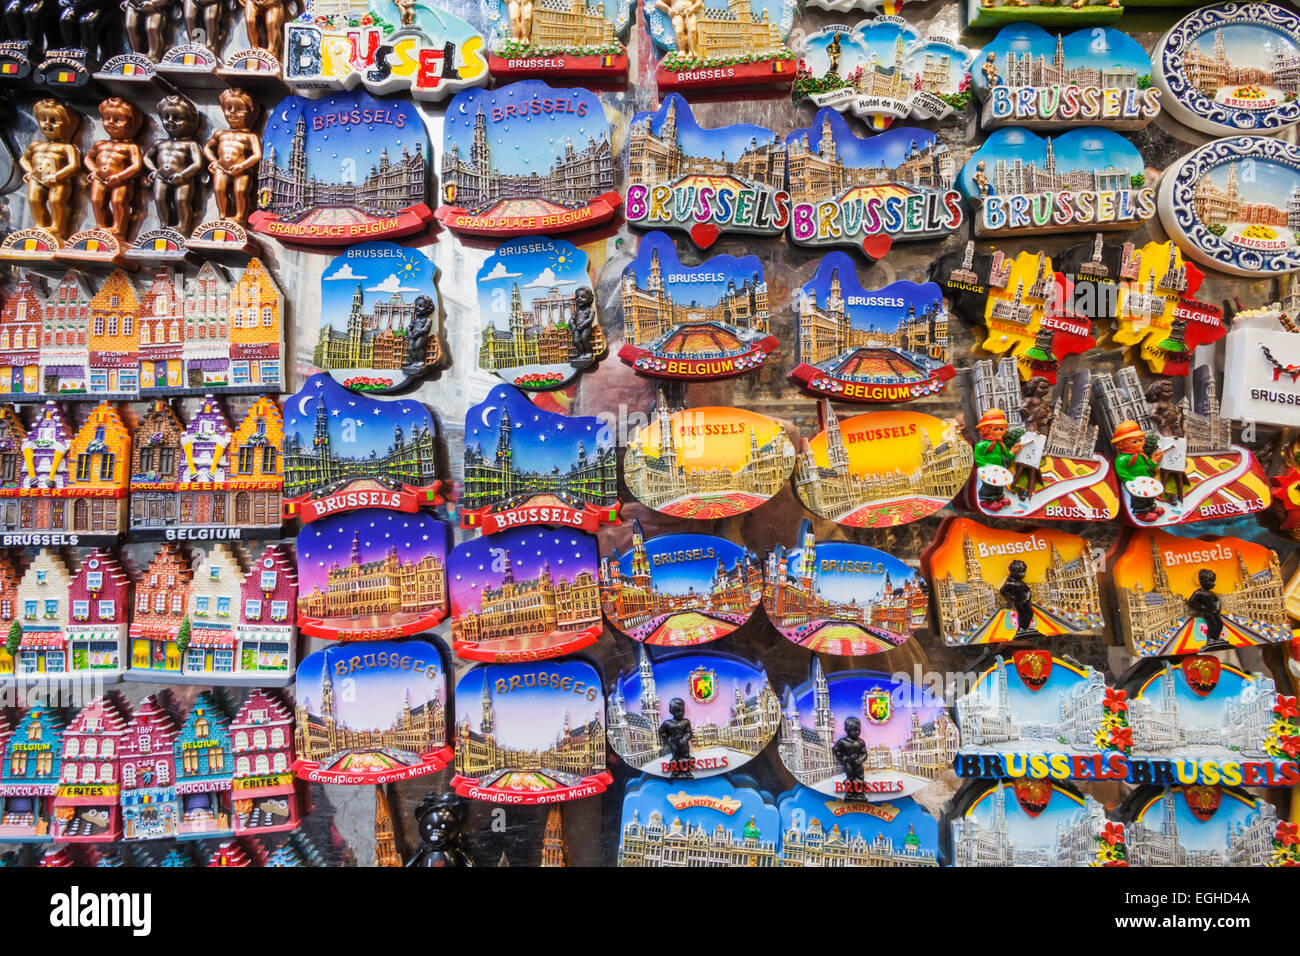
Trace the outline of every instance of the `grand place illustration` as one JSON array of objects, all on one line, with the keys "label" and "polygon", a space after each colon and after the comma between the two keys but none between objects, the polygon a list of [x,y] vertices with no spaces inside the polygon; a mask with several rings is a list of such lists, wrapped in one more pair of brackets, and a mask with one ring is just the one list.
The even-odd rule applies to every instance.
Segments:
[{"label": "grand place illustration", "polygon": [[669,183],[694,176],[732,178],[746,184],[780,190],[785,183],[786,163],[786,145],[778,141],[759,143],[755,136],[736,157],[728,160],[724,151],[718,156],[688,154],[683,147],[679,133],[677,111],[678,97],[670,97],[667,102],[663,117],[654,129],[657,114],[643,115],[630,126],[628,146],[628,181],[646,184]]}]

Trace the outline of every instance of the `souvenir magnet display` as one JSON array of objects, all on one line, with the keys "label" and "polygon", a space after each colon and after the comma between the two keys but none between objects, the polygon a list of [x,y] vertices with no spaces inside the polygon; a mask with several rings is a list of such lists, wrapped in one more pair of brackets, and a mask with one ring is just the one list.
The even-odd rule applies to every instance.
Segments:
[{"label": "souvenir magnet display", "polygon": [[1121,130],[1142,129],[1161,112],[1161,91],[1152,86],[1152,63],[1141,43],[1115,28],[1092,28],[1053,36],[1034,23],[1005,26],[981,52],[973,72],[973,89],[982,104],[981,126],[988,130],[1011,124],[1032,129],[1052,129],[1086,125]]},{"label": "souvenir magnet display", "polygon": [[638,648],[638,666],[616,680],[606,703],[606,729],[612,750],[634,770],[672,780],[704,778],[736,770],[758,755],[776,732],[781,716],[780,704],[761,667],[733,656],[693,653],[679,654],[652,662],[644,646]]},{"label": "souvenir magnet display", "polygon": [[606,337],[599,321],[586,253],[566,241],[541,237],[528,237],[504,242],[486,259],[477,276],[479,310],[482,322],[477,366],[519,389],[534,391],[565,387],[606,356]]},{"label": "souvenir magnet display", "polygon": [[1283,583],[1277,552],[1265,546],[1229,537],[1183,538],[1158,530],[1141,529],[1133,533],[1110,566],[1120,624],[1131,652],[1139,656],[1164,656],[1215,651],[1290,640],[1291,635],[1281,598]]},{"label": "souvenir magnet display", "polygon": [[64,103],[51,97],[37,101],[32,107],[32,114],[42,138],[33,138],[19,159],[27,194],[28,207],[34,227],[10,233],[0,245],[0,258],[36,261],[49,259],[71,233],[74,221],[76,188],[82,174],[82,156],[75,139],[82,118]]},{"label": "souvenir magnet display", "polygon": [[309,378],[300,391],[288,399],[285,416],[284,505],[285,517],[297,517],[305,523],[340,512],[362,509],[382,509],[412,513],[442,504],[441,480],[437,478],[439,451],[438,423],[428,408],[414,399],[383,401],[349,391],[322,372]]},{"label": "souvenir magnet display", "polygon": [[83,706],[63,730],[61,739],[62,753],[62,779],[52,803],[52,831],[55,841],[71,843],[111,842],[120,838],[122,829],[118,799],[119,769],[118,754],[130,711],[126,701],[114,692],[96,697]]},{"label": "souvenir magnet display", "polygon": [[1121,826],[1125,858],[1130,866],[1276,867],[1300,865],[1295,824],[1278,818],[1276,807],[1265,798],[1257,798],[1236,787],[1195,785],[1191,786],[1145,787],[1133,792],[1120,808]]},{"label": "souvenir magnet display", "polygon": [[795,449],[781,423],[760,414],[736,408],[706,407],[670,412],[664,395],[660,395],[653,422],[638,428],[628,444],[623,463],[624,480],[631,493],[645,506],[672,516],[706,520],[736,515],[755,509],[784,489],[795,464]]},{"label": "souvenir magnet display", "polygon": [[901,645],[927,623],[927,585],[917,572],[893,556],[864,545],[843,541],[815,541],[810,520],[806,519],[799,526],[798,545],[787,550],[783,544],[768,553],[763,594],[764,608],[769,619],[786,639],[816,652],[844,656],[859,656],[877,653]]},{"label": "souvenir magnet display", "polygon": [[428,640],[384,641],[329,646],[305,657],[298,666],[295,685],[294,746],[296,757],[293,768],[298,777],[312,782],[377,785],[424,776],[446,768],[453,758],[447,723],[448,691],[443,649]]},{"label": "souvenir magnet display", "polygon": [[1211,136],[1227,136],[1257,132],[1268,136],[1300,122],[1300,102],[1295,98],[1300,91],[1300,19],[1291,8],[1275,3],[1246,2],[1199,6],[1171,27],[1157,44],[1153,57],[1154,79],[1170,115],[1185,125]]},{"label": "souvenir magnet display", "polygon": [[958,744],[958,733],[941,700],[903,679],[873,671],[841,671],[827,677],[814,654],[809,682],[786,690],[778,747],[782,763],[800,784],[845,802],[873,802],[906,797],[924,788],[950,766]]},{"label": "souvenir magnet display", "polygon": [[656,111],[635,113],[629,130],[626,217],[633,225],[687,231],[696,246],[708,249],[722,233],[732,232],[770,236],[779,235],[789,223],[789,194],[786,190],[786,147],[770,129],[744,123],[705,129],[696,122],[686,99],[676,93],[668,95]]},{"label": "souvenir magnet display", "polygon": [[232,785],[232,803],[236,834],[280,832],[295,829],[299,823],[300,803],[291,769],[294,762],[293,739],[294,728],[292,711],[276,693],[256,688],[245,700],[230,725],[234,765]]},{"label": "souvenir magnet display", "polygon": [[372,507],[355,512],[326,516],[302,529],[297,539],[299,588],[298,627],[309,636],[340,640],[379,640],[419,633],[435,626],[447,613],[447,553],[450,536],[449,525],[427,513],[397,514]]},{"label": "souvenir magnet display", "polygon": [[724,255],[711,258],[694,268],[681,265],[672,238],[654,231],[642,237],[635,259],[623,270],[622,295],[625,340],[618,357],[641,373],[652,377],[688,380],[711,380],[745,373],[762,365],[779,344],[769,328],[768,290],[760,260],[754,255],[738,258]]},{"label": "souvenir magnet display", "polygon": [[1116,131],[1094,127],[1073,129],[1058,136],[1044,138],[1020,127],[1006,127],[993,132],[965,162],[956,180],[973,211],[975,235],[982,238],[1051,234],[1059,232],[1132,229],[1156,215],[1156,190],[1147,184],[1146,164],[1137,148]]},{"label": "souvenir magnet display", "polygon": [[616,456],[608,426],[596,417],[569,417],[539,409],[509,385],[498,385],[479,404],[469,407],[465,422],[463,487],[458,499],[462,528],[479,528],[485,534],[525,525],[555,525],[595,532],[602,523],[617,524],[619,507]]},{"label": "souvenir magnet display", "polygon": [[906,401],[938,393],[955,374],[950,361],[947,308],[938,285],[899,280],[879,289],[867,290],[860,286],[854,261],[845,253],[831,252],[820,261],[815,275],[797,291],[795,302],[798,364],[789,375],[815,395],[862,403]]},{"label": "souvenir magnet display", "polygon": [[1026,533],[987,527],[967,518],[954,518],[941,527],[936,544],[921,556],[937,608],[940,633],[951,647],[1065,635],[1100,635],[1103,622],[1097,575],[1099,565],[1089,543],[1081,537],[1052,529],[1039,529]]},{"label": "souvenir magnet display", "polygon": [[1077,867],[1104,865],[1123,865],[1123,827],[1107,820],[1103,806],[1090,795],[1084,795],[1068,784],[1056,784],[1045,780],[1024,778],[1011,781],[970,781],[946,807],[941,826],[946,832],[946,856],[949,866],[968,867],[1040,866]]},{"label": "souvenir magnet display", "polygon": [[832,799],[812,788],[800,786],[781,796],[779,803],[781,818],[781,863],[782,867],[881,866],[938,866],[938,825],[934,817],[911,799],[880,803],[850,802],[840,799]]},{"label": "souvenir magnet display", "polygon": [[1044,26],[1067,27],[1113,23],[1123,15],[1125,9],[1119,0],[1042,0],[1036,4],[1022,0],[964,0],[966,26],[984,29],[998,27],[1011,23],[1031,21]]},{"label": "souvenir magnet display", "polygon": [[487,59],[492,75],[500,80],[543,76],[582,77],[597,80],[622,80],[627,76],[627,49],[622,41],[633,18],[633,0],[582,0],[565,4],[536,3],[513,0],[482,0],[489,23],[491,49]]},{"label": "souvenir magnet display", "polygon": [[1259,309],[1238,312],[1233,321],[1233,329],[1227,336],[1224,364],[1224,397],[1221,410],[1224,417],[1231,420],[1293,427],[1300,426],[1300,337],[1293,321],[1300,313],[1293,305],[1300,306],[1300,283],[1292,283],[1293,293],[1285,311],[1280,301]]},{"label": "souvenir magnet display", "polygon": [[589,89],[555,89],[540,81],[528,80],[490,91],[470,90],[456,94],[446,109],[440,183],[442,203],[435,216],[451,230],[471,236],[508,236],[562,233],[599,225],[612,218],[623,200],[614,187],[613,152],[610,127],[599,99]]},{"label": "souvenir magnet display", "polygon": [[0,761],[0,837],[7,843],[46,843],[52,840],[52,820],[53,802],[61,776],[62,752],[61,736],[67,720],[59,710],[39,705],[24,711],[11,727],[7,722],[0,722],[0,737],[4,743]]},{"label": "souvenir magnet display", "polygon": [[664,92],[687,89],[726,88],[755,85],[786,85],[794,81],[795,58],[785,41],[793,22],[796,4],[793,0],[653,0],[642,0],[641,13],[656,51],[660,54],[656,77],[658,88]]},{"label": "souvenir magnet display", "polygon": [[477,538],[457,544],[447,562],[454,651],[463,659],[496,662],[542,660],[561,656],[594,644],[603,631],[596,538],[580,531],[522,528],[503,531],[498,536]]},{"label": "souvenir magnet display", "polygon": [[688,781],[670,780],[644,776],[630,783],[623,799],[618,860],[619,867],[776,867],[779,863],[781,818],[770,795],[758,789],[754,780],[741,774]]},{"label": "souvenir magnet display", "polygon": [[106,139],[95,140],[81,162],[86,173],[88,203],[97,224],[94,229],[73,233],[55,254],[55,258],[61,261],[94,265],[121,265],[129,245],[129,236],[140,213],[137,204],[139,188],[146,173],[142,150],[135,140],[144,123],[144,117],[134,105],[118,96],[101,101],[98,108]]},{"label": "souvenir magnet display", "polygon": [[[248,217],[252,228],[283,241],[319,245],[345,245],[355,241],[395,238],[424,230],[433,217],[427,204],[428,142],[420,112],[410,103],[398,100],[377,100],[361,89],[313,99],[292,95],[280,101],[267,120],[260,168],[257,210]],[[344,168],[355,171],[349,177],[340,171]]]},{"label": "souvenir magnet display", "polygon": [[810,128],[794,130],[786,136],[788,177],[791,206],[790,239],[797,244],[816,248],[836,246],[858,248],[871,260],[883,258],[894,242],[945,237],[961,225],[964,215],[960,192],[954,187],[955,160],[948,148],[932,131],[901,127],[867,138],[858,137],[834,108],[819,109]]},{"label": "souvenir magnet display", "polygon": [[484,37],[470,24],[442,8],[406,0],[374,0],[342,5],[324,0],[304,2],[302,15],[284,26],[284,81],[296,92],[351,89],[360,85],[373,94],[407,96],[423,101],[437,101],[465,87],[484,85],[489,77]]},{"label": "souvenir magnet display", "polygon": [[461,796],[494,803],[523,804],[556,803],[603,793],[613,780],[606,768],[606,747],[601,676],[591,664],[578,660],[488,665],[471,669],[458,680],[456,689],[455,770],[450,786]]},{"label": "souvenir magnet display", "polygon": [[762,578],[757,557],[747,548],[713,535],[691,533],[658,535],[646,540],[639,521],[634,521],[631,548],[625,555],[617,550],[601,558],[600,582],[602,609],[611,623],[626,635],[645,644],[678,647],[701,645],[733,632],[747,621],[762,597]]},{"label": "souvenir magnet display", "polygon": [[798,456],[794,487],[805,506],[819,516],[849,527],[893,527],[923,518],[945,507],[968,480],[973,460],[971,448],[961,435],[957,421],[909,411],[877,411],[839,420],[827,398],[820,405],[821,431],[809,439]]},{"label": "souvenir magnet display", "polygon": [[1256,278],[1296,271],[1300,266],[1300,149],[1270,137],[1238,136],[1216,140],[1189,153],[1170,165],[1160,179],[1158,205],[1162,224],[1184,253],[1203,265],[1228,274]]}]

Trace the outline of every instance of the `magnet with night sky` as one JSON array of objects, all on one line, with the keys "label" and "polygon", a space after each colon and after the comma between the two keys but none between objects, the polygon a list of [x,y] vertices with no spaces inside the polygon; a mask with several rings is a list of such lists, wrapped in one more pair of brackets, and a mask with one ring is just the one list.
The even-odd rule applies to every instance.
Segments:
[{"label": "magnet with night sky", "polygon": [[334,246],[407,235],[424,230],[433,215],[427,204],[429,138],[418,109],[403,100],[378,100],[360,88],[314,99],[294,94],[280,101],[270,114],[265,129],[259,178],[257,210],[250,216],[251,228],[285,242]]},{"label": "magnet with night sky", "polygon": [[604,792],[613,780],[607,769],[602,677],[593,665],[579,658],[563,661],[507,663],[477,666],[464,673],[456,684],[455,774],[449,783],[458,795],[477,800],[515,805],[550,804],[587,797]]},{"label": "magnet with night sky", "polygon": [[903,645],[915,631],[926,626],[928,618],[928,586],[918,572],[890,554],[850,541],[816,541],[810,520],[805,519],[799,528],[798,543],[789,549],[779,544],[768,554],[764,576],[763,605],[769,619],[785,639],[813,651],[840,656],[863,656]]},{"label": "magnet with night sky", "polygon": [[689,533],[659,535],[646,540],[639,520],[633,523],[632,545],[626,554],[615,553],[602,556],[600,576],[601,602],[605,617],[626,635],[645,644],[685,648],[706,643],[729,634],[745,623],[762,597],[762,578],[757,556],[747,548],[715,535]]},{"label": "magnet with night sky", "polygon": [[677,90],[791,84],[795,75],[795,58],[785,42],[792,25],[797,5],[796,0],[640,0],[642,18],[656,51],[662,54],[656,74],[658,90],[665,92]]},{"label": "magnet with night sky", "polygon": [[606,728],[612,750],[634,770],[673,780],[704,778],[736,770],[758,755],[776,732],[781,716],[780,705],[762,667],[726,654],[681,653],[652,660],[644,645],[638,647],[638,666],[617,678],[607,697]]},{"label": "magnet with night sky", "polygon": [[821,867],[938,866],[939,824],[934,816],[910,798],[900,798],[879,803],[853,802],[830,797],[813,788],[798,786],[793,790],[782,795],[779,802],[781,821],[781,866],[786,867]]},{"label": "magnet with night sky", "polygon": [[1116,858],[1131,866],[1279,867],[1300,865],[1300,844],[1295,823],[1279,818],[1275,805],[1262,797],[1256,798],[1238,787],[1194,785],[1190,786],[1144,787],[1133,791],[1117,811],[1121,822],[1110,825],[1119,829]]},{"label": "magnet with night sky", "polygon": [[596,538],[581,531],[569,529],[555,531],[527,527],[507,529],[494,536],[471,539],[453,548],[447,568],[451,610],[453,649],[463,659],[492,662],[531,661],[560,657],[593,644],[603,631],[598,575],[598,552]]},{"label": "magnet with night sky", "polygon": [[969,781],[946,806],[941,826],[948,865],[961,867],[1050,866],[1061,867],[1124,866],[1123,826],[1107,819],[1104,808],[1097,800],[1066,783],[1053,783],[1041,779],[1024,778],[1013,780]]},{"label": "magnet with night sky", "polygon": [[465,433],[464,483],[459,499],[461,527],[479,529],[485,534],[528,525],[552,525],[595,532],[601,524],[617,524],[619,508],[616,455],[608,426],[596,417],[566,416],[539,409],[514,388],[501,384],[466,412]]},{"label": "magnet with night sky", "polygon": [[629,784],[624,796],[620,826],[618,867],[771,867],[780,866],[780,817],[773,798],[745,774],[735,774],[691,780],[674,780],[645,775]]},{"label": "magnet with night sky", "polygon": [[799,783],[832,797],[851,802],[877,802],[906,797],[928,786],[938,775],[949,770],[958,746],[958,732],[941,700],[907,680],[881,672],[858,670],[824,674],[819,658],[813,654],[809,681],[785,691],[777,748],[783,764]]},{"label": "magnet with night sky", "polygon": [[326,372],[311,376],[285,404],[284,473],[284,509],[286,517],[296,517],[306,523],[332,514],[374,508],[411,513],[443,504],[442,482],[437,476],[440,438],[435,417],[423,404],[412,399],[380,400],[348,390]]},{"label": "magnet with night sky", "polygon": [[338,640],[383,640],[414,634],[436,626],[447,615],[447,557],[450,538],[450,525],[426,512],[408,514],[372,509],[328,516],[303,527],[297,539],[299,592],[298,619],[299,629],[310,636]]},{"label": "magnet with night sky", "polygon": [[302,779],[322,783],[379,785],[428,775],[448,767],[453,757],[448,724],[448,693],[445,651],[435,636],[417,640],[369,642],[333,645],[304,657],[297,669],[295,689],[295,773]]},{"label": "magnet with night sky", "polygon": [[442,203],[436,214],[440,222],[457,233],[478,236],[509,236],[562,233],[599,225],[611,219],[623,200],[615,188],[610,128],[599,99],[587,89],[552,88],[542,81],[526,80],[493,90],[466,90],[457,94],[446,108],[440,180]]}]

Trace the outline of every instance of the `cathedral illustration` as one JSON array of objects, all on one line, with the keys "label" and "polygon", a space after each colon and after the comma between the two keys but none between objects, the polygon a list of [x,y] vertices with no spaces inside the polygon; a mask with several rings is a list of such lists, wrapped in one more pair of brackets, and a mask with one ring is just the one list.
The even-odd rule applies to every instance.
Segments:
[{"label": "cathedral illustration", "polygon": [[1107,89],[1136,89],[1139,77],[1135,68],[1110,65],[1101,69],[1091,66],[1067,67],[1063,46],[1063,36],[1057,33],[1054,56],[1050,62],[1044,54],[1005,52],[1001,80],[1006,85],[1014,87],[1032,87],[1040,89],[1055,86],[1074,86]]},{"label": "cathedral illustration", "polygon": [[818,818],[810,818],[805,827],[794,822],[783,834],[780,865],[784,867],[871,867],[938,866],[935,852],[921,847],[919,838],[911,825],[901,846],[896,846],[893,839],[881,833],[869,841],[860,834],[849,836],[835,822],[828,833]]},{"label": "cathedral illustration", "polygon": [[677,124],[677,99],[669,99],[657,136],[651,129],[653,115],[645,116],[631,124],[627,148],[629,166],[628,181],[649,184],[672,182],[684,176],[733,177],[746,184],[774,189],[783,189],[786,170],[786,145],[779,141],[760,145],[754,137],[736,159],[728,160],[724,154],[718,158],[687,154],[681,144]]},{"label": "cathedral illustration", "polygon": [[702,825],[684,824],[677,816],[666,827],[661,812],[655,809],[644,824],[640,820],[638,811],[623,828],[618,863],[619,867],[773,867],[779,865],[775,841],[766,840],[752,817],[744,824],[738,839],[735,832],[720,823],[710,832]]},{"label": "cathedral illustration", "polygon": [[1113,166],[1096,169],[1062,170],[1058,168],[1052,138],[1047,138],[1043,164],[1027,163],[1018,157],[1012,160],[998,159],[994,162],[992,181],[995,193],[1004,196],[1020,194],[1027,195],[1061,191],[1118,191],[1132,189],[1131,174],[1128,170]]},{"label": "cathedral illustration", "polygon": [[359,533],[355,533],[347,562],[343,565],[336,562],[327,569],[326,587],[323,591],[318,585],[299,599],[299,611],[305,616],[319,618],[351,618],[403,614],[421,614],[446,606],[446,572],[444,562],[437,555],[426,555],[418,561],[408,561],[398,557],[396,544],[379,559],[363,561],[360,555]]},{"label": "cathedral illustration", "polygon": [[[1221,417],[1213,368],[1207,364],[1194,367],[1178,409],[1188,455],[1225,455],[1232,447],[1231,423]],[[1113,373],[1099,372],[1092,376],[1094,394],[1098,397],[1097,406],[1108,435],[1124,420],[1134,420],[1148,434],[1158,431],[1151,406],[1147,401],[1143,386],[1135,368],[1125,365]]]},{"label": "cathedral illustration", "polygon": [[1193,207],[1196,217],[1207,226],[1225,226],[1235,223],[1256,224],[1300,230],[1300,185],[1294,186],[1283,209],[1263,202],[1247,202],[1240,193],[1237,163],[1229,163],[1227,178],[1223,186],[1216,186],[1209,174],[1198,178],[1193,193]]},{"label": "cathedral illustration", "polygon": [[[577,306],[577,292],[562,295],[556,287],[533,300],[528,309],[524,308],[519,284],[515,282],[512,286],[508,328],[502,329],[487,321],[482,328],[479,352],[479,367],[487,372],[532,365],[567,364],[580,355],[573,341],[572,325]],[[593,330],[591,352],[598,357],[606,351],[606,345],[603,330],[597,322]]]},{"label": "cathedral illustration", "polygon": [[446,740],[445,704],[440,692],[424,703],[412,707],[409,691],[405,693],[392,722],[387,728],[354,728],[339,719],[336,707],[334,681],[329,669],[325,667],[321,674],[321,697],[317,706],[307,696],[296,704],[294,722],[295,752],[302,759],[321,762],[347,751],[359,752],[383,750],[419,754]]},{"label": "cathedral illustration", "polygon": [[680,327],[719,325],[738,332],[745,341],[753,341],[769,334],[768,285],[757,272],[737,285],[733,277],[718,301],[712,304],[678,302],[668,295],[657,248],[652,251],[648,275],[644,276],[644,286],[638,284],[636,271],[629,266],[622,279],[622,302],[626,340],[638,344],[649,343]]},{"label": "cathedral illustration", "polygon": [[597,579],[590,571],[582,570],[570,581],[553,575],[548,560],[544,562],[538,577],[516,582],[508,548],[505,552],[501,583],[496,586],[484,586],[481,590],[480,605],[477,611],[467,609],[453,621],[453,635],[456,640],[470,643],[503,639],[548,635],[558,630],[581,629],[600,624],[602,619]]}]

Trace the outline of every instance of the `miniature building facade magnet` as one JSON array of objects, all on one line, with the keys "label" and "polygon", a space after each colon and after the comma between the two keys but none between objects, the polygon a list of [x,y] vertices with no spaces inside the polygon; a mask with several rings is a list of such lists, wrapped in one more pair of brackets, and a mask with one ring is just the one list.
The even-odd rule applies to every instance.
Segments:
[{"label": "miniature building facade magnet", "polygon": [[902,799],[883,804],[869,804],[831,799],[811,788],[800,786],[780,797],[781,829],[781,867],[878,866],[938,866],[938,823],[932,815],[913,800]]},{"label": "miniature building facade magnet", "polygon": [[11,728],[7,722],[0,726],[0,736],[5,739],[0,771],[0,835],[7,843],[43,843],[52,840],[53,802],[61,775],[62,755],[61,737],[67,721],[60,711],[44,706],[34,706],[24,711]]},{"label": "miniature building facade magnet", "polygon": [[256,689],[247,698],[230,724],[234,771],[232,783],[232,804],[236,834],[281,832],[296,828],[302,813],[292,771],[294,761],[293,740],[293,712],[275,692]]},{"label": "miniature building facade magnet", "polygon": [[742,774],[684,781],[644,776],[633,781],[625,792],[620,827],[618,862],[619,867],[726,867],[730,866],[771,867],[779,866],[780,816],[770,796],[757,788],[756,782]]},{"label": "miniature building facade magnet", "polygon": [[1121,808],[1124,855],[1130,866],[1283,866],[1296,865],[1294,824],[1279,819],[1274,805],[1235,787],[1195,785],[1163,788],[1145,787],[1133,792]]},{"label": "miniature building facade magnet", "polygon": [[956,867],[1047,866],[1080,866],[1111,865],[1119,856],[1111,839],[1123,829],[1107,819],[1102,805],[1090,795],[1083,795],[1070,786],[1033,779],[1021,779],[1012,781],[971,782],[953,799],[957,802],[943,820],[947,830],[948,864]]},{"label": "miniature building facade magnet", "polygon": [[127,720],[130,712],[125,700],[111,693],[96,697],[83,706],[63,730],[61,739],[62,751],[59,786],[53,801],[52,831],[55,841],[81,843],[111,842],[120,838],[119,775],[120,743],[127,729]]},{"label": "miniature building facade magnet", "polygon": [[123,840],[130,841],[172,838],[178,835],[179,811],[174,763],[174,749],[179,730],[179,717],[173,710],[170,696],[165,690],[162,694],[148,696],[136,704],[120,744],[121,802]]},{"label": "miniature building facade magnet", "polygon": [[793,81],[795,73],[794,55],[784,41],[791,28],[796,4],[791,0],[716,0],[710,3],[693,4],[684,0],[642,0],[642,16],[656,51],[661,54],[656,75],[658,88],[663,91],[767,85],[786,85]]},{"label": "miniature building facade magnet", "polygon": [[212,693],[206,690],[199,693],[185,715],[173,745],[177,803],[177,837],[181,839],[233,836],[230,796],[233,769],[231,752],[230,719]]}]

